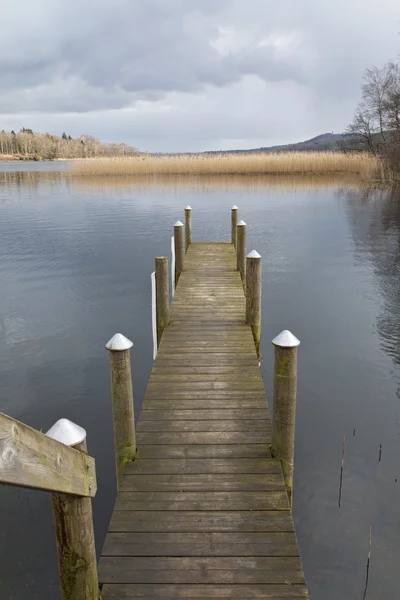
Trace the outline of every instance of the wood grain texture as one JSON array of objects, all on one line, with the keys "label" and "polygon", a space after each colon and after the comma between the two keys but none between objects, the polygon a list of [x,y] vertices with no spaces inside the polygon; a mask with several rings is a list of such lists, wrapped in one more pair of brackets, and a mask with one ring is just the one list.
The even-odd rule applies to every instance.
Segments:
[{"label": "wood grain texture", "polygon": [[63,493],[86,497],[94,497],[97,490],[95,463],[94,459],[81,452],[56,441],[20,422],[0,412],[0,483],[16,486]]},{"label": "wood grain texture", "polygon": [[271,422],[251,327],[245,323],[245,302],[241,273],[236,270],[236,254],[232,243],[190,243],[170,311],[170,323],[164,331],[147,389],[137,428],[137,453],[135,461],[127,465],[110,523],[99,566],[100,580],[103,584],[102,598],[178,599],[235,598],[291,599],[308,598],[280,461],[271,457]]}]

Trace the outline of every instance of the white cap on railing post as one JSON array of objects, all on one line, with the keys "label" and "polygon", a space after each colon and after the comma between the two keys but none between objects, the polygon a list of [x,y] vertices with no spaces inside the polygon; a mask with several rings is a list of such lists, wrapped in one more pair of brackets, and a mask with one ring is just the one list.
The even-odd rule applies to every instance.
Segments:
[{"label": "white cap on railing post", "polygon": [[65,418],[61,418],[47,431],[45,435],[67,446],[74,446],[83,442],[86,438],[86,430],[80,426]]},{"label": "white cap on railing post", "polygon": [[291,503],[293,493],[292,489],[293,485],[294,457],[295,429],[297,384],[297,348],[301,342],[290,331],[284,330],[271,341],[275,347],[274,382],[273,411],[272,455],[280,459],[284,476],[286,489]]},{"label": "white cap on railing post", "polygon": [[185,208],[185,210],[192,210],[191,206],[187,205]]},{"label": "white cap on railing post", "polygon": [[300,340],[296,337],[288,330],[284,330],[272,340],[272,344],[284,348],[292,348],[296,347],[300,345]]},{"label": "white cap on railing post", "polygon": [[128,350],[133,347],[133,342],[123,335],[117,332],[109,341],[105,346],[106,349],[112,351],[123,351]]}]

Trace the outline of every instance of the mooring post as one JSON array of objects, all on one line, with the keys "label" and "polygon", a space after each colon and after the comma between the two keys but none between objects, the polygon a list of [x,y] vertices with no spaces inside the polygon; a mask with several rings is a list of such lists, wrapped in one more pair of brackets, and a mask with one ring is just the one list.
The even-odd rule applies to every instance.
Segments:
[{"label": "mooring post", "polygon": [[237,254],[237,270],[240,272],[244,289],[246,289],[246,223],[242,220],[237,223],[237,248],[236,246]]},{"label": "mooring post", "polygon": [[[62,600],[99,600],[99,591],[92,508],[91,497],[82,497],[61,493],[52,493],[52,504],[62,596]],[[45,435],[87,454],[86,431],[81,427],[66,419],[59,419]]]},{"label": "mooring post", "polygon": [[156,310],[157,332],[157,347],[159,347],[163,331],[169,322],[169,289],[168,266],[168,257],[156,257],[155,262],[156,297]]},{"label": "mooring post", "polygon": [[246,260],[246,323],[251,326],[258,357],[260,357],[261,322],[261,294],[262,266],[261,255],[255,250],[254,250],[248,254]]},{"label": "mooring post", "polygon": [[181,272],[182,272],[185,254],[184,237],[184,227],[182,222],[177,221],[174,226],[174,233],[175,255],[175,288],[176,288]]},{"label": "mooring post", "polygon": [[185,249],[187,253],[187,251],[189,246],[192,242],[192,209],[188,204],[185,208]]},{"label": "mooring post", "polygon": [[292,503],[294,458],[296,402],[297,378],[297,348],[301,342],[289,331],[285,330],[272,340],[275,347],[274,382],[272,447],[271,448],[272,456],[279,458],[281,462],[286,488],[290,503]]},{"label": "mooring post", "polygon": [[231,211],[231,241],[235,248],[236,248],[237,242],[237,235],[238,213],[238,207],[235,205],[233,205]]},{"label": "mooring post", "polygon": [[115,453],[117,488],[117,492],[119,490],[125,468],[126,463],[133,461],[136,455],[136,445],[134,411],[131,369],[130,350],[134,343],[121,334],[117,332],[105,346],[110,353],[110,366],[112,397]]}]

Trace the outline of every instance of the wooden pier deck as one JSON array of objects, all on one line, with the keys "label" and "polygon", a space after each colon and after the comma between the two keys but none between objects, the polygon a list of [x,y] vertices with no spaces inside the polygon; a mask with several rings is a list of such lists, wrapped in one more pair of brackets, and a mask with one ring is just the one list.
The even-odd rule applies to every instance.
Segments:
[{"label": "wooden pier deck", "polygon": [[193,243],[189,247],[171,309],[171,322],[164,332],[147,390],[137,428],[137,459],[127,466],[110,524],[99,565],[102,600],[114,598],[177,599],[233,598],[243,600],[253,598],[294,600],[308,597],[280,462],[270,455],[271,425],[263,383],[251,330],[245,323],[245,300],[233,245],[229,243]]}]

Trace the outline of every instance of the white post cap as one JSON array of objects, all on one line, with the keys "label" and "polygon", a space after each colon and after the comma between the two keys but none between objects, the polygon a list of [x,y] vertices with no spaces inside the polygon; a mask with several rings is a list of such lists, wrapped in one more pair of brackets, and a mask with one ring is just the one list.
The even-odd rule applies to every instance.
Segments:
[{"label": "white post cap", "polygon": [[185,210],[192,210],[191,206],[187,205],[185,208]]},{"label": "white post cap", "polygon": [[114,351],[124,351],[129,349],[133,346],[133,342],[123,335],[117,332],[108,342],[105,347],[107,350]]},{"label": "white post cap", "polygon": [[240,220],[237,224],[237,226],[246,226],[246,223],[242,220]]},{"label": "white post cap", "polygon": [[179,221],[177,221],[174,225],[174,227],[178,227],[183,226],[183,223]]},{"label": "white post cap", "polygon": [[234,205],[233,205],[231,209],[232,210],[238,210],[238,206]]},{"label": "white post cap", "polygon": [[82,442],[86,439],[86,430],[73,422],[65,418],[60,419],[47,431],[45,435],[68,446],[74,446]]},{"label": "white post cap", "polygon": [[293,335],[289,330],[284,330],[272,340],[272,344],[279,347],[288,348],[292,348],[296,347],[300,345],[300,340]]},{"label": "white post cap", "polygon": [[261,258],[261,256],[256,250],[252,250],[247,256],[247,258]]}]

